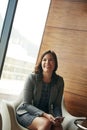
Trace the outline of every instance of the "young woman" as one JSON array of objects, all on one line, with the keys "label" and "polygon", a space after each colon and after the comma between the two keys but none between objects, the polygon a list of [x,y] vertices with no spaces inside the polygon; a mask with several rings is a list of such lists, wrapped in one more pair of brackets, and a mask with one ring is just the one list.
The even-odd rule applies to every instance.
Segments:
[{"label": "young woman", "polygon": [[61,124],[63,120],[62,117],[60,120],[55,118],[62,116],[61,103],[63,94],[64,86],[64,81],[62,77],[56,74],[56,71],[58,67],[57,57],[55,53],[54,52],[49,50],[50,51],[46,51],[42,56],[39,63],[37,64],[35,68],[35,72],[29,75],[29,76],[26,83],[25,83],[23,99],[22,103],[19,105],[16,111],[16,114],[17,120],[19,123],[21,125],[30,130],[62,130],[62,126]]}]

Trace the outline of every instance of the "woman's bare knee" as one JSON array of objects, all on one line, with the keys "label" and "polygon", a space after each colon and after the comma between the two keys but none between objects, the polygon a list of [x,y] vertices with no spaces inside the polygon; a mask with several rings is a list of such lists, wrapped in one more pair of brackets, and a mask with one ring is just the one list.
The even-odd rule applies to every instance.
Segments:
[{"label": "woman's bare knee", "polygon": [[50,130],[51,126],[51,122],[46,118],[42,117],[38,117],[34,119],[32,123],[28,128],[32,130]]},{"label": "woman's bare knee", "polygon": [[40,125],[38,130],[50,130],[51,126],[51,122],[47,119],[45,118],[42,122],[42,124]]}]

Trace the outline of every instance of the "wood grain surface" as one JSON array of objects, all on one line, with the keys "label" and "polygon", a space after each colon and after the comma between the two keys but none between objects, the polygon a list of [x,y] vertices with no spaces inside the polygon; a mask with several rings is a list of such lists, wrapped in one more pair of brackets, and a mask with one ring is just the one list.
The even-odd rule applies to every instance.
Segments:
[{"label": "wood grain surface", "polygon": [[44,51],[51,49],[49,50],[51,50],[55,51],[58,57],[59,68],[58,69],[57,73],[64,77],[65,84],[64,93],[64,97],[65,103],[67,110],[70,113],[75,116],[86,116],[87,118],[87,1],[85,0],[52,0],[51,2],[49,11],[45,28],[39,53],[38,57],[38,61],[40,56]]}]

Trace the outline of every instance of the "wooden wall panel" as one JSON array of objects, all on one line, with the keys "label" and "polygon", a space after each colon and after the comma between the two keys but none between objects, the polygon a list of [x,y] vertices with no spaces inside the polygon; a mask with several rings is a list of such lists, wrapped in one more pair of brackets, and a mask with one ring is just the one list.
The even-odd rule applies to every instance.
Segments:
[{"label": "wooden wall panel", "polygon": [[[64,94],[65,104],[67,109],[72,115],[77,116],[87,116],[87,1],[85,0],[52,0],[51,3],[49,12],[43,37],[38,57],[39,55],[40,56],[44,51],[51,49],[49,50],[53,50],[57,53],[59,64],[59,68],[57,72],[59,74],[63,76],[64,77],[65,85]],[[38,58],[39,61],[39,57]]]},{"label": "wooden wall panel", "polygon": [[86,19],[87,15],[87,0],[83,1],[85,0],[52,0],[51,5],[51,7],[48,20],[47,23],[48,26],[63,28],[73,29],[80,30],[87,30],[87,17]]}]

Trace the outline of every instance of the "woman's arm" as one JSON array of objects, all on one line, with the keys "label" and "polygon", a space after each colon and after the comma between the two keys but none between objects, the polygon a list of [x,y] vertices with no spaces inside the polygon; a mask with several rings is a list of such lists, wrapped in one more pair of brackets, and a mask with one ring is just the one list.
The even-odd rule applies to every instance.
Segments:
[{"label": "woman's arm", "polygon": [[24,105],[25,110],[32,114],[36,115],[37,116],[41,116],[44,112],[41,110],[34,106],[33,105],[32,103],[34,95],[34,89],[36,85],[36,75],[35,74],[31,74],[28,78],[25,84],[24,91],[23,103]]},{"label": "woman's arm", "polygon": [[60,80],[57,85],[59,86],[58,89],[58,94],[56,99],[53,105],[53,112],[55,117],[58,116],[62,116],[62,111],[61,106],[62,100],[64,89],[64,82],[63,78],[60,78]]}]

